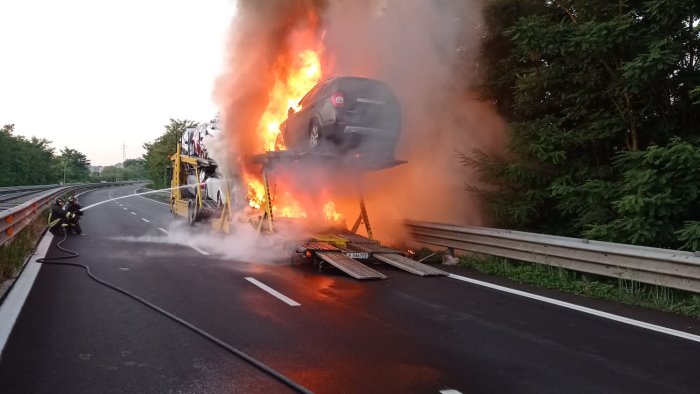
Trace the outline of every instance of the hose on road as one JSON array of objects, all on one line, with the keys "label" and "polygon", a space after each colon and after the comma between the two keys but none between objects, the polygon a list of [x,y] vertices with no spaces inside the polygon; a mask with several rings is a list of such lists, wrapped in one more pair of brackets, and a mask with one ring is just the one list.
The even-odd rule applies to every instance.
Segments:
[{"label": "hose on road", "polygon": [[203,330],[142,298],[130,292],[101,279],[93,274],[88,266],[83,264],[61,261],[64,260],[79,257],[78,253],[64,248],[62,245],[67,238],[67,234],[64,230],[62,240],[57,243],[56,247],[68,255],[53,257],[46,257],[35,260],[37,262],[43,264],[72,266],[81,267],[86,271],[89,277],[100,284],[125,295],[131,298],[153,310],[186,327],[217,345],[223,348],[286,385],[297,392],[307,394],[312,393],[311,391],[258,360]]}]

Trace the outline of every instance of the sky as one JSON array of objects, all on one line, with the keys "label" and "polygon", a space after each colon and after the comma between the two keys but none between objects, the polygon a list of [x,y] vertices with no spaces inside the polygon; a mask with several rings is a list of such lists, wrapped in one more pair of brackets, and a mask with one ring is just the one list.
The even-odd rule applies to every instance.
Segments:
[{"label": "sky", "polygon": [[128,0],[114,1],[76,0],[2,0],[0,7],[0,125],[15,123],[15,134],[48,139],[57,150],[67,146],[85,154],[93,165],[112,165],[122,161],[122,144],[126,145],[126,158],[138,158],[145,152],[141,145],[156,138],[163,132],[169,118],[188,119],[201,122],[213,119],[217,111],[212,95],[214,83],[225,62],[225,42],[235,10],[235,0]]}]

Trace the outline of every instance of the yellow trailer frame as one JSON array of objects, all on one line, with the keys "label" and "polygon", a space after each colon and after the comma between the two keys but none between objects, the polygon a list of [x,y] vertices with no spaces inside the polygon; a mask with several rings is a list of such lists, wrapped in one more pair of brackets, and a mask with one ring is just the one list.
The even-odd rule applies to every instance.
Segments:
[{"label": "yellow trailer frame", "polygon": [[[181,155],[181,147],[178,143],[176,153],[171,156],[173,170],[171,184],[170,210],[175,215],[185,217],[192,225],[197,219],[204,206],[201,185],[199,181],[200,167],[210,165],[195,157]],[[266,232],[271,234],[275,232],[273,208],[268,172],[272,166],[278,161],[285,158],[277,152],[268,152],[254,158],[254,163],[261,164],[262,169],[261,173],[264,187],[264,200],[262,204],[263,213],[250,221],[258,233]],[[218,231],[229,233],[231,228],[231,223],[233,219],[233,207],[231,203],[230,188],[226,180],[226,201],[218,216],[211,220],[212,227]],[[374,239],[373,233],[360,184],[358,180],[357,187],[359,198],[359,214],[350,231],[356,234],[362,224],[370,240]],[[194,199],[183,199],[182,187],[187,185],[187,175],[184,170],[185,163],[194,168],[197,181],[196,191]]]},{"label": "yellow trailer frame", "polygon": [[[262,174],[264,189],[264,200],[262,206],[264,209],[263,214],[258,217],[257,219],[252,221],[252,223],[258,233],[265,231],[271,234],[274,233],[274,228],[273,203],[269,186],[268,169],[266,164],[263,164],[262,170]],[[359,206],[360,210],[359,214],[353,226],[350,230],[352,233],[356,234],[362,224],[363,224],[369,239],[373,240],[373,233],[365,203],[361,187],[358,181]]]},{"label": "yellow trailer frame", "polygon": [[[176,153],[169,158],[172,162],[172,169],[170,210],[175,215],[187,218],[189,223],[192,224],[197,221],[204,207],[204,198],[202,194],[202,186],[199,182],[200,176],[200,167],[211,164],[204,164],[201,159],[189,156],[183,156],[181,153],[181,145],[177,144]],[[231,200],[230,189],[227,181],[225,181],[226,189],[226,201],[219,216],[212,221],[213,228],[229,233],[230,228],[230,223],[232,216]],[[194,168],[195,174],[197,180],[195,196],[194,199],[187,199],[183,198],[182,188],[187,185],[187,175],[183,168],[186,163]]]}]

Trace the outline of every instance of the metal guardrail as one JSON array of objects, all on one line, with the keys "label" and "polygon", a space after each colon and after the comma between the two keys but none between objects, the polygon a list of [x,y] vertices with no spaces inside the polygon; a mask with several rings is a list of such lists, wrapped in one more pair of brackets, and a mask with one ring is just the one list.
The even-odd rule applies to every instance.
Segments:
[{"label": "metal guardrail", "polygon": [[507,230],[475,227],[464,227],[446,224],[406,221],[406,225],[410,230],[415,241],[455,249],[537,263],[616,278],[630,280],[700,293],[700,254],[689,252],[604,242]]},{"label": "metal guardrail", "polygon": [[[171,193],[170,189],[164,189],[166,190],[157,191],[151,194],[144,195],[143,197],[152,199],[164,203],[169,204],[171,199]],[[138,189],[137,188],[137,192],[150,192],[154,190],[144,186]]]},{"label": "metal guardrail", "polygon": [[58,184],[51,184],[49,185],[40,185],[18,186],[0,187],[0,196],[8,194],[15,194],[13,193],[32,191],[47,190],[55,188],[62,186]]},{"label": "metal guardrail", "polygon": [[0,212],[0,246],[4,244],[11,239],[25,227],[31,223],[44,209],[48,208],[49,204],[55,197],[69,193],[75,193],[96,188],[116,186],[131,184],[136,182],[115,182],[113,183],[102,183],[75,185],[54,187],[49,189],[32,199],[9,209]]}]

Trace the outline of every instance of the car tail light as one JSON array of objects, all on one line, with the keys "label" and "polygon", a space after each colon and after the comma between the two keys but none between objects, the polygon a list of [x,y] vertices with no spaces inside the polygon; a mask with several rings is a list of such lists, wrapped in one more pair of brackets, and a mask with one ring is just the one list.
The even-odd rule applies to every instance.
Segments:
[{"label": "car tail light", "polygon": [[332,105],[336,107],[342,107],[344,104],[344,97],[342,93],[336,92],[338,93],[333,93],[330,98],[331,102]]}]

